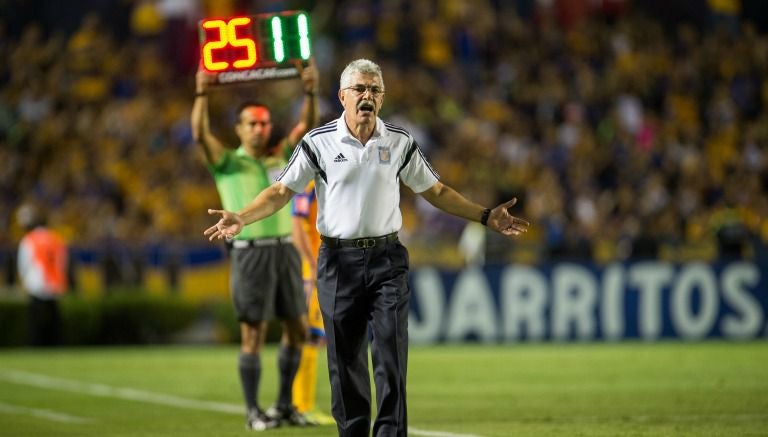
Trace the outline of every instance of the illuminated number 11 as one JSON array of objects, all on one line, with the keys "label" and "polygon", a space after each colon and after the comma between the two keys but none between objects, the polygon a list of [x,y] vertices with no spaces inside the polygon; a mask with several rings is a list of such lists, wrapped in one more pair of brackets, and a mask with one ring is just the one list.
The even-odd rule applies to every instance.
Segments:
[{"label": "illuminated number 11", "polygon": [[300,44],[300,54],[301,58],[305,60],[309,59],[310,55],[309,31],[308,26],[308,20],[306,14],[299,14],[297,17],[298,31],[300,38],[299,40]]},{"label": "illuminated number 11", "polygon": [[[286,56],[282,22],[281,17],[273,17],[271,20],[271,27],[274,52],[274,60],[279,63],[284,61]],[[299,37],[300,57],[305,60],[309,59],[310,55],[310,45],[308,19],[306,15],[302,13],[296,16]]]},{"label": "illuminated number 11", "polygon": [[280,17],[273,17],[271,21],[272,35],[274,41],[273,45],[274,49],[274,57],[276,62],[282,62],[285,57],[284,44],[282,32],[282,23]]}]

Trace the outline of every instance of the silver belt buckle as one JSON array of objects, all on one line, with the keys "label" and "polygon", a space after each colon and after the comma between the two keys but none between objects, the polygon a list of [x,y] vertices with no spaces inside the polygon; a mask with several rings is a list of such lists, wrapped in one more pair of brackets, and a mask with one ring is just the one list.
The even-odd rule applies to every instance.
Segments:
[{"label": "silver belt buckle", "polygon": [[355,242],[356,248],[371,248],[376,246],[376,241],[377,240],[373,239],[363,238],[365,239],[360,239]]}]

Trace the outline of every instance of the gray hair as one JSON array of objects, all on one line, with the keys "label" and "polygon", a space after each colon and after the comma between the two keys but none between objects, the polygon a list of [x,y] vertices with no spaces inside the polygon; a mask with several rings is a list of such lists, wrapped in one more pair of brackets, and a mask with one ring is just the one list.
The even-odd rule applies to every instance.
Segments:
[{"label": "gray hair", "polygon": [[340,76],[340,88],[342,89],[353,85],[351,82],[351,76],[355,73],[376,75],[380,79],[382,88],[384,85],[383,77],[381,68],[375,63],[367,59],[357,59],[348,64]]}]

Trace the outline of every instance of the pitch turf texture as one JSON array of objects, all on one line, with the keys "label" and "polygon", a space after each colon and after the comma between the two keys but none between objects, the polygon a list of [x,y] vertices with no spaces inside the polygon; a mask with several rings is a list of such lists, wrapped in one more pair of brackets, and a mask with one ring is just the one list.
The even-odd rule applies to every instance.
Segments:
[{"label": "pitch turf texture", "polygon": [[[408,379],[410,435],[439,437],[494,436],[688,436],[731,436],[768,435],[768,342],[726,343],[694,343],[545,344],[525,345],[411,347]],[[233,436],[250,434],[244,428],[239,386],[235,373],[237,349],[233,346],[214,347],[166,347],[39,350],[15,349],[0,350],[0,436]],[[265,351],[261,399],[266,407],[276,397],[275,347]],[[279,436],[335,436],[335,426],[306,429],[284,428],[260,434]],[[324,360],[320,362],[319,406],[327,410],[330,402]]]}]

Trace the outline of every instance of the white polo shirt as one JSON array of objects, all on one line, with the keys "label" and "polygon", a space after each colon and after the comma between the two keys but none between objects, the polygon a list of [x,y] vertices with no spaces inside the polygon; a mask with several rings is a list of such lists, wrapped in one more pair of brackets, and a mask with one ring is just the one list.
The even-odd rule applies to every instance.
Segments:
[{"label": "white polo shirt", "polygon": [[364,146],[348,130],[342,113],[340,118],[310,131],[301,140],[284,171],[277,179],[294,192],[302,192],[310,180],[314,179],[318,200],[317,228],[321,235],[346,239],[383,236],[399,230],[403,224],[399,204],[400,199],[399,184],[401,180],[416,193],[425,191],[436,183],[439,177],[429,164],[411,135],[402,128],[389,124],[377,118],[375,132]]}]

